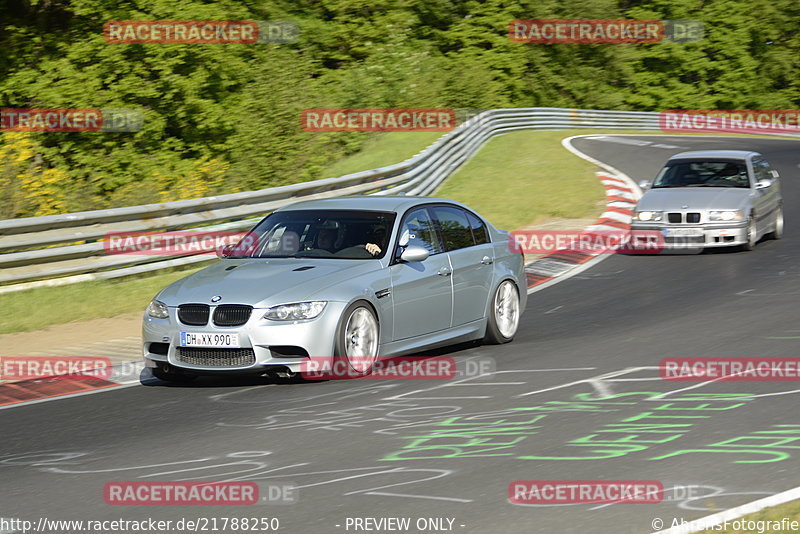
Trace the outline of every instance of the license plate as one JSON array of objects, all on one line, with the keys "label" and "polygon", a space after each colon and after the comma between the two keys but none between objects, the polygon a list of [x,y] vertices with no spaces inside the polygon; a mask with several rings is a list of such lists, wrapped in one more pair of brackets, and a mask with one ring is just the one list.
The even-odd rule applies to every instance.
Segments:
[{"label": "license plate", "polygon": [[704,235],[703,230],[699,228],[667,228],[665,236],[668,237],[700,237]]},{"label": "license plate", "polygon": [[235,333],[218,333],[196,332],[180,332],[180,346],[187,347],[215,347],[240,348],[239,334]]}]

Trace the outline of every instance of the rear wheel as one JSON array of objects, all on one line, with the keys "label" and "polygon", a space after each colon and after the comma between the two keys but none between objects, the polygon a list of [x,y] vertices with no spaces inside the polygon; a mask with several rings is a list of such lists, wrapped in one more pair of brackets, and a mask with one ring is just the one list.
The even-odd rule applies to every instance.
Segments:
[{"label": "rear wheel", "polygon": [[342,315],[337,331],[334,359],[334,373],[339,373],[345,371],[360,376],[369,374],[378,355],[379,333],[379,325],[376,315],[370,306],[364,302],[357,302],[349,306]]},{"label": "rear wheel", "polygon": [[782,206],[779,206],[776,213],[774,229],[769,235],[770,238],[776,240],[781,239],[783,235],[784,223],[784,218],[783,213]]},{"label": "rear wheel", "polygon": [[491,344],[500,344],[512,341],[518,328],[520,312],[520,301],[519,292],[515,284],[509,280],[504,280],[497,288],[492,299],[487,322],[487,327],[484,342]]}]

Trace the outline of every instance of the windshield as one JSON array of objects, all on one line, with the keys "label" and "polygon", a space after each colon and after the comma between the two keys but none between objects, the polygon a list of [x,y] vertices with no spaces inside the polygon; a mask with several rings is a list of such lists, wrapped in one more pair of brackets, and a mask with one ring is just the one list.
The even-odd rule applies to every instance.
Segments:
[{"label": "windshield", "polygon": [[381,258],[385,255],[396,214],[389,212],[381,212],[358,210],[293,210],[276,212],[263,219],[232,251],[228,257],[285,258],[289,257],[359,259]]},{"label": "windshield", "polygon": [[737,188],[749,188],[750,184],[746,167],[744,161],[722,160],[680,160],[668,163],[656,179],[652,188],[685,187],[714,187]]}]

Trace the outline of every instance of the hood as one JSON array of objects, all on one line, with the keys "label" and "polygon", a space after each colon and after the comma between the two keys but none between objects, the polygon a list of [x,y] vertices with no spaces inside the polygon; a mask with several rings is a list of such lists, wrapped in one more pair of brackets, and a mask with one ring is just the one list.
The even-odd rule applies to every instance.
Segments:
[{"label": "hood", "polygon": [[730,210],[742,208],[751,194],[751,189],[739,188],[713,188],[682,187],[678,188],[662,188],[648,190],[639,201],[637,205],[637,210],[671,211],[689,210]]},{"label": "hood", "polygon": [[319,292],[340,282],[382,268],[381,260],[338,260],[298,258],[294,259],[226,259],[171,284],[160,292],[157,298],[169,306],[176,306],[187,303],[210,303],[213,296],[223,297],[217,304],[247,304],[259,309],[283,303],[319,299]]}]

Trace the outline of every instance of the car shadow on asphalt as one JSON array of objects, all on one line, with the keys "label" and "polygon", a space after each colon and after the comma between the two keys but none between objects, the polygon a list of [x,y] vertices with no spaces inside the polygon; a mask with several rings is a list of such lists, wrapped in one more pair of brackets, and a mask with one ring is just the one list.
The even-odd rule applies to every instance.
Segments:
[{"label": "car shadow on asphalt", "polygon": [[[295,386],[312,386],[319,383],[334,381],[346,383],[367,381],[372,378],[369,376],[352,379],[346,378],[308,378],[299,374],[289,378],[272,377],[252,374],[206,375],[198,376],[186,382],[168,382],[155,377],[147,367],[141,371],[139,378],[140,384],[147,387],[189,388],[237,388],[268,385]],[[388,358],[382,361],[390,360],[394,362],[409,361],[422,361],[434,358],[449,357],[457,361],[459,356],[465,356],[464,352],[479,346],[479,342],[472,341],[428,350],[410,355]]]}]

